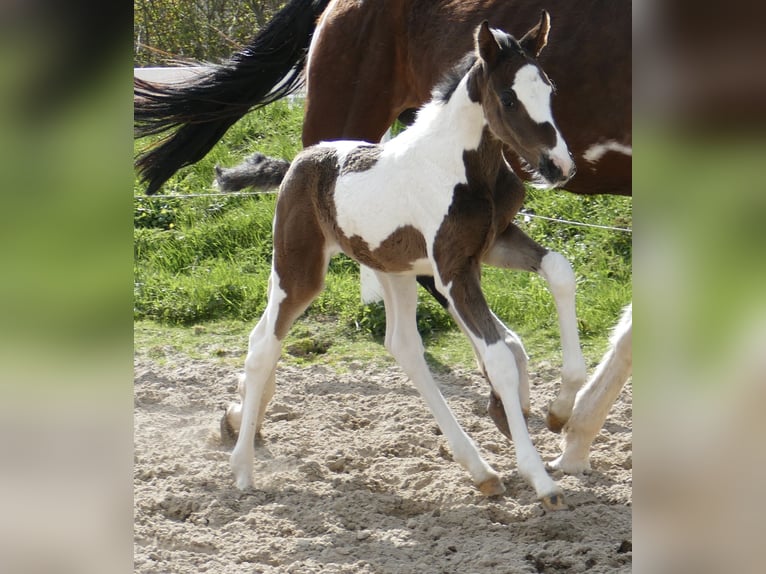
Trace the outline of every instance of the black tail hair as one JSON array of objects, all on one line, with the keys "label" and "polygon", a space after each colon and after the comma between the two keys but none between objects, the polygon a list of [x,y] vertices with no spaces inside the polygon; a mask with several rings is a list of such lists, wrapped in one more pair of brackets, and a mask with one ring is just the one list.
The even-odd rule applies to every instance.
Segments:
[{"label": "black tail hair", "polygon": [[301,84],[308,49],[318,18],[331,0],[293,0],[281,10],[244,50],[234,55],[229,62],[217,66],[209,73],[184,83],[162,85],[134,79],[134,124],[136,138],[174,130],[157,144],[138,156],[135,163],[142,180],[147,183],[146,194],[152,195],[179,169],[202,159],[233,124],[251,110],[269,104],[295,91]]}]

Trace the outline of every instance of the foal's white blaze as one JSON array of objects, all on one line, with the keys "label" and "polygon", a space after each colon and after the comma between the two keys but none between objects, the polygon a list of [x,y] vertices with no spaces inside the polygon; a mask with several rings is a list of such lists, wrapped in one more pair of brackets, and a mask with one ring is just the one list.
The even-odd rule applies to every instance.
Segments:
[{"label": "foal's white blaze", "polygon": [[512,87],[521,103],[523,103],[528,114],[532,120],[538,123],[548,122],[554,125],[550,104],[550,96],[552,92],[552,87],[544,81],[539,72],[538,68],[531,64],[527,64],[518,70]]},{"label": "foal's white blaze", "polygon": [[537,123],[550,123],[556,131],[556,144],[549,153],[552,161],[556,164],[565,176],[571,174],[574,167],[568,148],[553,118],[550,102],[552,88],[550,84],[544,81],[538,68],[531,64],[527,64],[518,70],[512,88],[523,105],[531,119]]},{"label": "foal's white blaze", "polygon": [[632,156],[632,146],[620,143],[614,140],[608,140],[592,145],[584,152],[583,157],[585,160],[591,163],[597,163],[606,153],[611,152],[619,153],[628,156]]}]

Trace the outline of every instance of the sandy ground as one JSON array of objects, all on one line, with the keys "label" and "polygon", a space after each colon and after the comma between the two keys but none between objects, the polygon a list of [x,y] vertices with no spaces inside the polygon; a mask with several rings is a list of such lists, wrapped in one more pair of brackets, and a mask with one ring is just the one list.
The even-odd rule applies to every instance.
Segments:
[{"label": "sandy ground", "polygon": [[[546,514],[516,470],[514,448],[496,429],[485,412],[489,385],[476,373],[465,370],[435,375],[463,428],[472,436],[491,465],[503,476],[507,490],[503,498],[485,499],[473,485],[467,473],[451,457],[445,440],[415,389],[396,366],[372,370],[353,362],[343,374],[321,367],[278,367],[277,389],[256,448],[255,488],[247,493],[236,490],[228,465],[229,450],[221,444],[218,428],[223,408],[236,397],[236,369],[211,361],[172,362],[165,367],[145,357],[135,357],[135,457],[134,461],[135,573],[423,573],[630,572],[632,559],[631,516],[632,483],[631,384],[626,386],[595,443],[592,458],[593,472],[586,476],[554,475],[566,494],[571,510]],[[533,440],[545,461],[558,455],[559,437],[546,429],[540,414],[558,386],[557,372],[551,365],[531,365],[533,412],[529,422]]]}]

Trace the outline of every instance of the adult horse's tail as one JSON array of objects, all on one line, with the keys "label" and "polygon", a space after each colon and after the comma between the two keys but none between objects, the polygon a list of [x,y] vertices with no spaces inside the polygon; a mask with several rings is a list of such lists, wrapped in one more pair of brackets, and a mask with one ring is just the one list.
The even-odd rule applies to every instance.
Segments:
[{"label": "adult horse's tail", "polygon": [[233,56],[229,62],[215,67],[213,71],[187,82],[170,85],[161,85],[134,79],[134,117],[136,138],[174,130],[158,144],[140,155],[135,162],[141,177],[147,184],[146,194],[153,194],[180,168],[194,163],[203,158],[230,127],[250,110],[269,104],[289,94],[299,87],[308,49],[318,18],[331,0],[291,0],[252,41],[245,49]]}]

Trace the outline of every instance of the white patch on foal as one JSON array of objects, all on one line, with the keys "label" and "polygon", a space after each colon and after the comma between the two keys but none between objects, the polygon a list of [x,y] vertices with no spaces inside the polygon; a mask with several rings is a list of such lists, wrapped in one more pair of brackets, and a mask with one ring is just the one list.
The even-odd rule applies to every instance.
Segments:
[{"label": "white patch on foal", "polygon": [[528,114],[532,120],[538,123],[543,123],[548,122],[555,126],[549,102],[552,89],[551,85],[545,82],[539,72],[538,68],[531,64],[527,64],[518,70],[512,88],[515,92],[519,100],[524,106]]},{"label": "white patch on foal", "polygon": [[612,140],[606,140],[606,141],[590,146],[583,154],[583,159],[591,163],[597,163],[606,153],[611,152],[618,153],[632,157],[632,146],[628,145]]},{"label": "white patch on foal", "polygon": [[568,148],[553,118],[550,102],[550,98],[552,91],[552,86],[543,79],[538,68],[531,64],[527,64],[518,70],[512,87],[518,99],[524,106],[530,118],[539,124],[548,123],[556,129],[556,144],[550,152],[550,157],[563,173],[567,174],[571,172],[573,164]]},{"label": "white patch on foal", "polygon": [[[447,111],[460,110],[450,117],[445,117],[445,103],[432,102],[419,112],[417,123],[386,144],[376,164],[370,170],[346,174],[337,181],[334,195],[337,223],[347,237],[360,236],[373,251],[400,227],[410,225],[423,234],[429,247],[450,207],[455,185],[466,182],[463,154],[466,149],[476,149],[480,142],[485,122],[481,105],[470,101],[465,77],[452,95]],[[358,146],[359,142],[338,141],[319,144],[337,149],[341,166],[348,152]],[[457,103],[458,98],[466,101]]]}]

